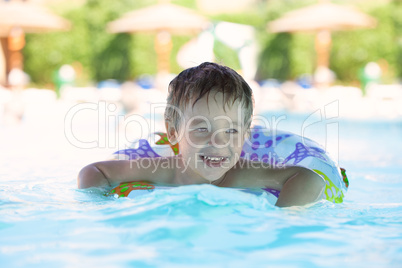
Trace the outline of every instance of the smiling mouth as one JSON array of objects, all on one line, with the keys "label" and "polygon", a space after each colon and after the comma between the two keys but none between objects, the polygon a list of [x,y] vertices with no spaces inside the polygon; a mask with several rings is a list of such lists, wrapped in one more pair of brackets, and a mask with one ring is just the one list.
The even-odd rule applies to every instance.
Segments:
[{"label": "smiling mouth", "polygon": [[230,158],[226,157],[214,156],[210,156],[200,155],[201,160],[208,166],[211,167],[220,167]]}]

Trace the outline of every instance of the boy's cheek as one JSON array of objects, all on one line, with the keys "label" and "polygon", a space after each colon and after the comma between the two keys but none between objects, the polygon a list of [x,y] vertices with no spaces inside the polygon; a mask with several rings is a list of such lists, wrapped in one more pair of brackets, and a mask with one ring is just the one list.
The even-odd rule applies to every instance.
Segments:
[{"label": "boy's cheek", "polygon": [[239,137],[232,138],[230,142],[230,145],[231,147],[236,149],[237,150],[241,150],[243,146],[245,141],[242,136],[237,136]]},{"label": "boy's cheek", "polygon": [[207,143],[205,138],[199,137],[190,136],[188,140],[188,143],[193,146],[202,145]]}]

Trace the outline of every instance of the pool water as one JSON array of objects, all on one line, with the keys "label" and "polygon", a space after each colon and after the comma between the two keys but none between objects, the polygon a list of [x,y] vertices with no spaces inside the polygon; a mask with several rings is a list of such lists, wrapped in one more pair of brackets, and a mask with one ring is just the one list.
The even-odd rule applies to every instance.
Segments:
[{"label": "pool water", "polygon": [[[347,170],[350,186],[343,204],[334,204],[324,201],[311,206],[282,209],[272,206],[265,198],[209,185],[182,186],[169,190],[162,190],[134,199],[106,197],[102,195],[103,190],[94,188],[82,190],[76,189],[76,176],[79,170],[88,163],[105,159],[113,152],[112,148],[81,149],[74,146],[66,140],[62,112],[58,115],[38,121],[25,121],[19,126],[0,126],[0,267],[399,267],[402,261],[402,158],[399,154],[402,150],[402,121],[354,121],[342,119],[316,123],[305,129],[305,135],[326,144],[329,150]],[[281,129],[300,132],[301,123],[307,115],[289,115],[278,125]],[[76,135],[91,136],[94,128],[98,127],[97,122],[76,119]]]}]

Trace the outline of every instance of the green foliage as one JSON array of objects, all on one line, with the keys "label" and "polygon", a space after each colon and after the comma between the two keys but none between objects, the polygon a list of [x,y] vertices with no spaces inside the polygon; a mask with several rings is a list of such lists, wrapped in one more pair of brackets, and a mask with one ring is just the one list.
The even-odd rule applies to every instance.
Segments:
[{"label": "green foliage", "polygon": [[[375,18],[379,22],[375,29],[366,29],[332,32],[332,44],[330,60],[330,67],[337,75],[338,80],[342,82],[351,82],[359,79],[359,71],[370,61],[378,62],[387,71],[384,75],[386,82],[390,82],[395,75],[402,78],[402,15],[402,0],[395,0],[389,3],[385,2],[369,1],[351,3],[347,0],[332,1],[336,4],[355,4],[359,9]],[[305,73],[312,74],[315,68],[316,56],[314,46],[315,34],[300,33],[291,35],[288,40],[284,41],[284,37],[279,37],[279,33],[270,38],[266,39],[261,55],[258,76],[260,78],[276,78],[281,80],[292,79]],[[268,2],[267,21],[273,20],[290,10],[317,3],[316,1],[282,1],[272,0]],[[358,7],[359,3],[363,5]]]},{"label": "green foliage", "polygon": [[265,18],[264,22],[261,27],[256,27],[259,36],[259,40],[262,47],[259,59],[258,71],[256,79],[261,80],[271,78],[284,81],[312,71],[314,52],[311,47],[311,35],[294,34],[286,33],[272,33],[267,30],[267,23],[280,17],[287,12],[317,2],[313,0],[304,1],[292,0],[281,1],[283,0],[272,0],[267,2],[265,8],[260,6],[260,16]]},{"label": "green foliage", "polygon": [[395,75],[400,78],[402,78],[402,15],[401,17],[402,11],[402,0],[395,0],[391,3],[390,8],[390,17],[392,18],[394,33],[394,38],[395,38],[394,42],[396,45],[396,50],[397,50],[395,58],[396,64],[396,71]]},{"label": "green foliage", "polygon": [[137,7],[139,4],[135,2],[127,0],[123,0],[114,2],[106,0],[88,0],[84,5],[72,7],[65,9],[65,13],[61,15],[72,23],[72,28],[70,31],[41,34],[31,34],[27,35],[27,44],[24,49],[25,63],[25,70],[31,76],[32,81],[40,85],[52,83],[52,74],[64,64],[70,64],[82,66],[83,72],[82,76],[87,77],[92,81],[99,81],[112,78],[122,80],[126,80],[133,76],[130,66],[131,62],[132,46],[131,35],[125,34],[111,34],[106,31],[106,27],[107,23],[117,18],[129,10]]},{"label": "green foliage", "polygon": [[107,78],[120,80],[122,81],[127,80],[130,76],[130,59],[129,57],[131,49],[131,37],[127,34],[119,34],[110,40],[107,46],[100,50],[100,53],[96,53],[93,57],[93,66],[96,66],[94,78],[98,81],[107,79]]},{"label": "green foliage", "polygon": [[390,16],[392,12],[392,5],[384,5],[378,7],[370,12],[371,16],[377,19],[378,23],[377,27],[373,29],[354,30],[352,31],[334,32],[332,35],[333,43],[332,45],[330,67],[337,75],[339,80],[344,81],[352,81],[357,79],[359,72],[367,63],[372,61],[381,63],[385,60],[388,64],[389,72],[394,73],[398,68],[397,53],[397,49],[395,32],[394,19]]},{"label": "green foliage", "polygon": [[[106,31],[107,23],[118,18],[129,11],[158,3],[157,0],[143,0],[139,1],[123,0],[118,1],[102,0],[87,0],[84,4],[78,5],[66,2],[63,6],[59,5],[54,10],[71,22],[73,28],[69,31],[40,34],[26,34],[27,44],[23,51],[25,59],[25,70],[37,85],[49,85],[52,81],[52,74],[64,64],[71,64],[82,67],[81,77],[83,84],[92,81],[96,82],[111,78],[121,80],[133,79],[142,74],[155,74],[157,70],[154,46],[155,34],[111,34]],[[357,1],[350,4],[361,5],[357,8],[378,19],[378,28],[359,30],[333,32],[330,67],[343,83],[357,80],[361,68],[369,61],[386,62],[388,67],[388,77],[402,76],[402,0],[376,2],[375,0],[366,2]],[[283,33],[277,34],[269,33],[266,28],[268,22],[278,18],[290,10],[317,3],[316,0],[269,0],[265,1],[256,1],[256,6],[237,14],[222,14],[210,16],[211,21],[225,21],[255,26],[257,40],[261,49],[258,66],[257,79],[275,78],[281,80],[293,79],[305,73],[312,74],[315,68],[316,57],[314,46],[314,34],[293,34]],[[240,67],[236,51],[216,40],[214,50],[217,61],[236,69]],[[177,64],[176,56],[181,46],[195,36],[172,36],[173,45],[170,63],[172,73],[179,73],[182,68]],[[173,0],[172,3],[196,9],[196,0]],[[338,4],[347,4],[351,1],[343,0],[333,1]]]},{"label": "green foliage", "polygon": [[133,40],[133,44],[131,50],[131,69],[132,77],[136,77],[142,74],[155,74],[157,71],[157,56],[154,48],[155,46],[155,36],[152,34],[136,34],[132,36]]},{"label": "green foliage", "polygon": [[236,51],[223,43],[217,40],[215,40],[214,45],[214,49],[215,61],[220,64],[225,65],[235,70],[239,70],[240,68],[240,64]]},{"label": "green foliage", "polygon": [[291,35],[287,33],[284,33],[275,35],[272,39],[268,41],[260,56],[261,60],[259,62],[257,77],[258,80],[261,80],[265,78],[273,78],[281,80],[285,80],[289,77],[290,73],[290,53]]},{"label": "green foliage", "polygon": [[291,57],[290,55],[291,63],[291,74],[290,78],[294,78],[304,74],[310,74],[314,72],[316,60],[315,49],[314,42],[315,36],[311,34],[293,34],[293,37],[291,47]]}]

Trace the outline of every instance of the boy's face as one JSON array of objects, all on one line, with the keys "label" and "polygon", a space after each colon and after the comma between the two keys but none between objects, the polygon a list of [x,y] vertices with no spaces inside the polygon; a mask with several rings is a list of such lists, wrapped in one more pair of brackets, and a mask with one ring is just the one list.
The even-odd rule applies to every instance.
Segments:
[{"label": "boy's face", "polygon": [[183,136],[179,141],[179,145],[182,156],[186,166],[185,174],[195,179],[201,177],[211,182],[223,177],[237,162],[240,156],[246,135],[246,130],[244,124],[244,113],[240,102],[236,101],[232,104],[224,106],[224,99],[222,93],[210,92],[208,99],[208,103],[206,96],[199,100],[194,106],[188,105],[184,111],[185,125],[182,125],[180,131]]}]

